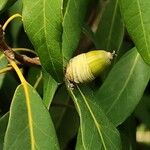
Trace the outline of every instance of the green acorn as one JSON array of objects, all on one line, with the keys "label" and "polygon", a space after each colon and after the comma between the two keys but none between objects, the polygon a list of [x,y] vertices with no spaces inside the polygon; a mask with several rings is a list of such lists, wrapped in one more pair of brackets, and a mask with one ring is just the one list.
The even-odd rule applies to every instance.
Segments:
[{"label": "green acorn", "polygon": [[105,68],[111,64],[111,59],[112,61],[114,54],[115,56],[115,52],[111,53],[103,50],[94,50],[92,51],[78,55],[74,57],[71,59],[70,60],[67,66],[66,71],[65,78],[74,83],[82,83],[91,81],[95,79],[95,77],[96,77],[102,73]]}]

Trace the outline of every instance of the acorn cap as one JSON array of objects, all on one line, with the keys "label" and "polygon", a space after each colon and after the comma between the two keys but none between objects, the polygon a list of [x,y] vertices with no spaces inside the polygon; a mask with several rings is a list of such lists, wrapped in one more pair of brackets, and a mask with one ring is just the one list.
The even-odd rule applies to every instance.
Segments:
[{"label": "acorn cap", "polygon": [[114,54],[115,56],[115,52],[111,53],[103,50],[95,50],[93,51],[87,52],[86,55],[87,62],[90,69],[92,73],[95,77],[102,73],[105,68],[111,64],[111,59],[112,61]]}]

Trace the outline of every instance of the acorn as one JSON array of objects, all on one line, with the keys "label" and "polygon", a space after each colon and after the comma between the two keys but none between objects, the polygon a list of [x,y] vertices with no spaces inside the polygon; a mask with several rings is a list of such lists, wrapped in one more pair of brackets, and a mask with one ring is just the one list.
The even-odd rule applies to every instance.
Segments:
[{"label": "acorn", "polygon": [[104,50],[95,50],[85,53],[83,53],[74,57],[71,59],[70,60],[67,66],[66,71],[65,78],[71,82],[74,83],[82,83],[89,82],[93,80],[98,76],[110,65],[113,58],[115,54],[115,51],[114,51],[111,53]]}]

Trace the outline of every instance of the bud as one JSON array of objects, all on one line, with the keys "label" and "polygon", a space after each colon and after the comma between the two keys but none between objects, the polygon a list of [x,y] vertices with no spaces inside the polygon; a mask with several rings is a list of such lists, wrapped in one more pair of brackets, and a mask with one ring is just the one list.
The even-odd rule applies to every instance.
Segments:
[{"label": "bud", "polygon": [[66,71],[65,78],[74,83],[82,83],[91,81],[95,79],[95,77],[96,77],[102,73],[105,68],[111,64],[111,59],[112,61],[114,54],[115,56],[115,52],[111,53],[103,50],[96,50],[92,51],[78,55],[74,57],[71,59],[70,60],[67,66]]}]

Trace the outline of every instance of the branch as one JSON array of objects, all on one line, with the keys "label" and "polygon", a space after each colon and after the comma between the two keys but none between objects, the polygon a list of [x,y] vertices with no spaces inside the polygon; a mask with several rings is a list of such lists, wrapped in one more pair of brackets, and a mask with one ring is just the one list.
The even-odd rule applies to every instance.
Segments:
[{"label": "branch", "polygon": [[13,49],[9,47],[6,43],[4,39],[4,36],[5,34],[3,30],[1,24],[0,27],[0,48],[3,53],[4,53],[6,57],[12,60],[16,60],[15,59],[22,64],[29,65],[39,65],[37,66],[41,65],[39,58],[40,57],[37,57],[31,58],[25,55],[23,55],[19,54],[12,50]]}]

